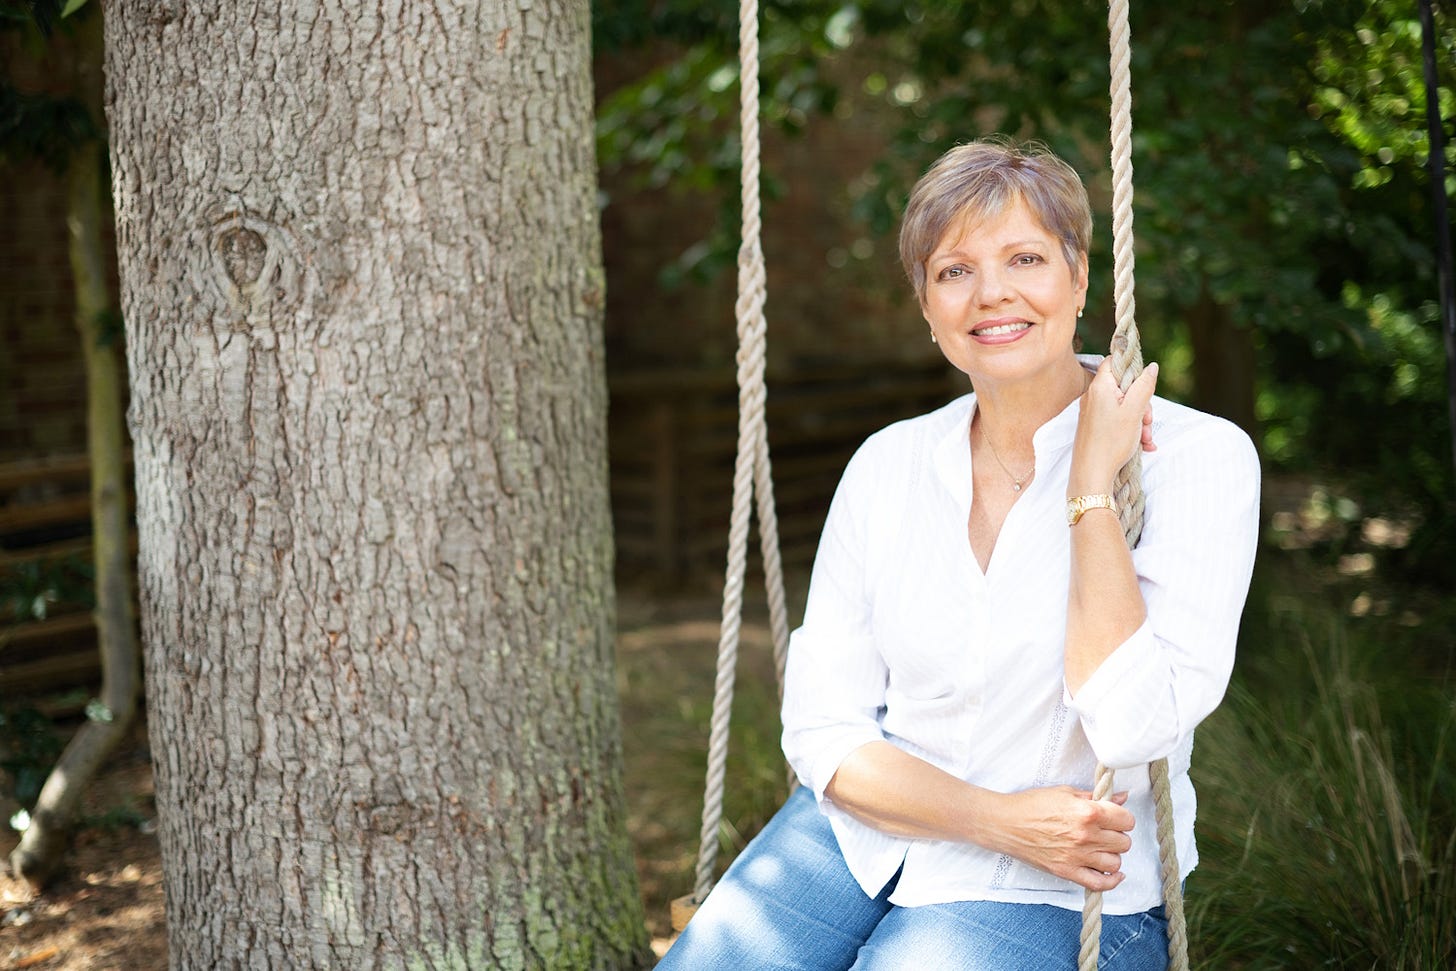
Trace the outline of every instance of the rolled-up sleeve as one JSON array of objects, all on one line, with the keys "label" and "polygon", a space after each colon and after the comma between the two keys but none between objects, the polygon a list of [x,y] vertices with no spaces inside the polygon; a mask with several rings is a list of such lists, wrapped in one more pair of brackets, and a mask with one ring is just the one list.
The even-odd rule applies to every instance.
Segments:
[{"label": "rolled-up sleeve", "polygon": [[791,637],[787,661],[783,709],[783,751],[801,781],[824,803],[824,790],[846,756],[864,744],[883,738],[881,724],[888,670],[873,640],[865,564],[871,516],[884,505],[875,501],[877,472],[869,442],[851,460],[842,478],[828,514],[813,569],[803,625]]},{"label": "rolled-up sleeve", "polygon": [[1066,696],[1099,760],[1113,768],[1131,768],[1169,755],[1222,700],[1231,673],[1240,618],[1249,586],[1257,541],[1260,479],[1257,454],[1247,435],[1227,421],[1212,418],[1195,433],[1180,438],[1177,449],[1149,464],[1144,480],[1146,507],[1144,530],[1132,557],[1147,611],[1146,621],[1100,665],[1074,696]]}]

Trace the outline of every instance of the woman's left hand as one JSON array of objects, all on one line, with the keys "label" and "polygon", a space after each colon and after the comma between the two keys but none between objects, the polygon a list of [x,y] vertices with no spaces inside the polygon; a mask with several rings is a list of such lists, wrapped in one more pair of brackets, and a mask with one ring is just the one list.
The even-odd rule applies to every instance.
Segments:
[{"label": "woman's left hand", "polygon": [[1157,386],[1158,366],[1155,362],[1148,365],[1123,395],[1113,375],[1111,357],[1104,359],[1083,396],[1074,446],[1069,495],[1083,495],[1109,492],[1117,473],[1139,447],[1146,452],[1153,452],[1151,399]]}]

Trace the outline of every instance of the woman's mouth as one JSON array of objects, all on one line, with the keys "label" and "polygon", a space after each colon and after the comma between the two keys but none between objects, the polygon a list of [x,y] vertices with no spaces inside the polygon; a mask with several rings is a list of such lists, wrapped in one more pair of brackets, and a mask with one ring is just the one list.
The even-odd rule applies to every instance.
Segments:
[{"label": "woman's mouth", "polygon": [[1004,319],[985,322],[972,329],[971,335],[974,339],[986,343],[1005,343],[1016,340],[1032,326],[1028,321],[1017,319]]}]

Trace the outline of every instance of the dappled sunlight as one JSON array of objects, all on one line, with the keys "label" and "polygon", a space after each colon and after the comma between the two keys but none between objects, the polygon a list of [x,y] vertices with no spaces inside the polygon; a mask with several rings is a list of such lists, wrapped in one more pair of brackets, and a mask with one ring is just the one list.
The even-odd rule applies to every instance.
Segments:
[{"label": "dappled sunlight", "polygon": [[[634,847],[648,926],[660,955],[670,941],[669,902],[693,890],[703,799],[704,777],[722,605],[716,591],[702,590],[665,594],[622,582],[618,594],[617,680],[621,702],[628,826]],[[724,816],[719,828],[719,872],[768,820],[784,797],[784,773],[771,637],[763,605],[750,598],[741,631]],[[804,578],[794,578],[789,586],[802,588]]]},{"label": "dappled sunlight", "polygon": [[[1370,516],[1354,498],[1342,494],[1335,485],[1292,478],[1268,478],[1264,486],[1264,506],[1267,513],[1269,541],[1283,550],[1304,550],[1335,542],[1364,544],[1374,549],[1401,549],[1407,546],[1418,521],[1412,516],[1400,516],[1384,510]],[[1375,566],[1373,556],[1356,552],[1343,557],[1337,570],[1344,575],[1358,575],[1371,572]]]}]

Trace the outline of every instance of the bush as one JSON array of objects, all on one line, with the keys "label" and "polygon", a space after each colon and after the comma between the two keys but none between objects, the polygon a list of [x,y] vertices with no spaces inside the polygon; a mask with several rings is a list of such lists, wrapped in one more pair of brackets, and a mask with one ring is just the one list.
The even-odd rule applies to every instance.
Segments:
[{"label": "bush", "polygon": [[1391,638],[1381,625],[1356,625],[1333,610],[1306,601],[1269,626],[1250,675],[1237,675],[1223,707],[1200,728],[1194,773],[1201,801],[1198,823],[1202,865],[1189,882],[1188,910],[1196,963],[1204,967],[1442,969],[1456,966],[1456,774],[1451,751],[1456,744],[1456,708],[1449,690],[1421,671],[1416,658],[1392,648],[1407,638]]}]

